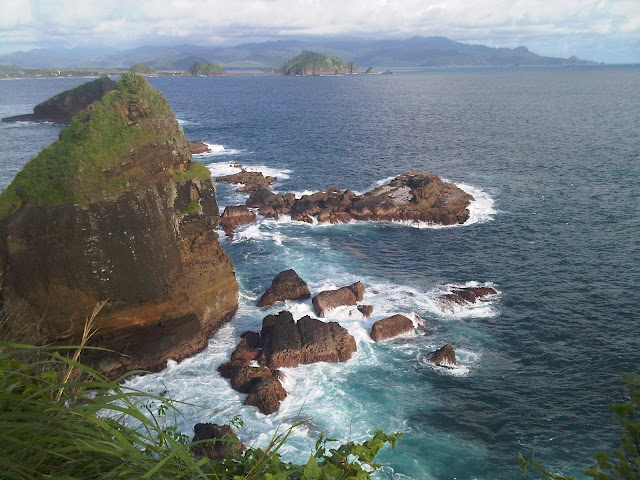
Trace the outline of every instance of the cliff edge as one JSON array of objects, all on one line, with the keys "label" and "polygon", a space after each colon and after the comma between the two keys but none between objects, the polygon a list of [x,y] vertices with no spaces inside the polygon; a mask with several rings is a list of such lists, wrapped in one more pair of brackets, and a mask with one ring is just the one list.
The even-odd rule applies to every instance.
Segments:
[{"label": "cliff edge", "polygon": [[164,368],[168,358],[183,359],[204,348],[210,335],[237,310],[238,290],[231,260],[221,248],[214,228],[218,221],[218,208],[209,171],[201,164],[193,161],[184,136],[167,101],[139,75],[124,74],[116,89],[75,116],[69,128],[62,131],[58,140],[29,162],[0,196],[0,273],[2,277],[3,339],[40,343],[78,341],[86,319],[99,301],[107,302],[96,318],[97,331],[91,342],[119,353],[88,352],[86,359],[111,378],[133,369],[158,370]]}]

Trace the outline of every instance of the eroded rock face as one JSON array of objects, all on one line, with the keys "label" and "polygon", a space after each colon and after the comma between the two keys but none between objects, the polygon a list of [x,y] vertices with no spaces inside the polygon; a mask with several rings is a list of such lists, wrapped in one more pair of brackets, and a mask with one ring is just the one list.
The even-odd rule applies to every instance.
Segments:
[{"label": "eroded rock face", "polygon": [[312,299],[312,303],[316,314],[321,317],[324,317],[326,311],[342,306],[356,305],[357,301],[362,301],[365,289],[361,282],[357,282],[351,285],[346,286],[336,290],[324,291],[319,294]]},{"label": "eroded rock face", "polygon": [[373,325],[370,334],[371,338],[376,342],[378,342],[413,333],[414,329],[413,322],[407,317],[398,314],[376,321]]},{"label": "eroded rock face", "polygon": [[[86,352],[84,359],[112,378],[132,369],[157,371],[165,367],[168,358],[183,359],[203,349],[212,333],[236,311],[238,290],[231,261],[221,248],[214,230],[219,218],[214,185],[204,166],[192,161],[186,140],[166,100],[141,77],[126,73],[118,88],[82,113],[49,150],[54,151],[84,147],[84,132],[105,115],[116,115],[119,123],[112,133],[104,130],[103,144],[90,143],[96,155],[101,155],[101,163],[96,166],[88,156],[76,171],[60,172],[56,183],[37,180],[38,188],[19,174],[0,197],[0,270],[5,274],[2,295],[6,311],[18,311],[22,314],[9,317],[2,333],[5,339],[25,340],[34,343],[77,342],[86,320],[98,302],[107,301],[95,319],[97,332],[90,342],[126,355],[106,352]],[[39,155],[23,167],[33,175],[46,168],[56,170],[57,157]],[[115,145],[123,153],[114,155]]]},{"label": "eroded rock face", "polygon": [[3,118],[2,121],[29,121],[40,122],[47,121],[62,124],[69,124],[75,115],[86,108],[95,101],[100,99],[108,93],[116,90],[116,82],[110,79],[106,75],[97,79],[61,93],[35,106],[33,114],[20,115],[12,117]]},{"label": "eroded rock face", "polygon": [[430,362],[442,367],[452,368],[458,365],[454,349],[450,344],[445,344],[444,346],[428,355],[427,358]]},{"label": "eroded rock face", "polygon": [[289,214],[293,220],[309,222],[317,221],[323,223],[343,223],[355,220],[370,221],[399,221],[422,222],[444,225],[463,224],[469,217],[468,207],[473,197],[452,184],[440,180],[437,176],[428,173],[410,172],[395,178],[389,183],[359,196],[348,190],[342,192],[334,186],[325,192],[319,192],[296,199],[285,195],[265,194],[250,197],[246,205],[259,209],[263,216],[268,217]]},{"label": "eroded rock face", "polygon": [[232,237],[236,227],[250,223],[254,221],[256,217],[255,212],[249,210],[243,204],[238,206],[226,206],[219,222],[228,237]]},{"label": "eroded rock face", "polygon": [[271,286],[262,296],[258,302],[259,307],[269,306],[281,301],[302,299],[310,297],[310,291],[306,283],[298,275],[292,268],[279,273],[273,280]]},{"label": "eroded rock face", "polygon": [[199,423],[194,426],[194,436],[191,442],[196,442],[205,441],[191,447],[194,454],[201,456],[205,456],[213,460],[219,460],[233,456],[242,452],[246,447],[240,442],[235,433],[229,425],[220,425],[208,423]]},{"label": "eroded rock face", "polygon": [[496,295],[498,292],[494,289],[490,287],[464,287],[462,288],[456,288],[450,293],[439,296],[439,300],[445,303],[466,304],[484,300],[488,295]]}]

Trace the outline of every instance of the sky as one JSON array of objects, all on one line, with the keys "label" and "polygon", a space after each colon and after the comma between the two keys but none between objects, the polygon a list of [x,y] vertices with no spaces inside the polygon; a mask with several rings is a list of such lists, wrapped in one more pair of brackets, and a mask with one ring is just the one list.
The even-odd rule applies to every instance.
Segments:
[{"label": "sky", "polygon": [[0,53],[51,47],[109,47],[121,49],[152,45],[174,45],[187,43],[204,46],[233,45],[256,41],[321,37],[406,38],[413,36],[443,36],[465,43],[514,48],[522,45],[541,55],[564,57],[575,55],[581,58],[609,63],[640,63],[640,0],[30,0],[0,0]]}]

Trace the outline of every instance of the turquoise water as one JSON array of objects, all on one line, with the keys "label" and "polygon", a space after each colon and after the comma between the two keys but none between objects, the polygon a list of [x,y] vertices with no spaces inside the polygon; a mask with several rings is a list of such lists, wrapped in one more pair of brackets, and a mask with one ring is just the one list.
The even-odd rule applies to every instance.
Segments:
[{"label": "turquoise water", "polygon": [[[236,162],[279,176],[274,190],[300,192],[336,186],[361,191],[408,170],[430,171],[471,191],[477,200],[470,223],[452,228],[365,223],[323,227],[268,219],[240,228],[233,240],[220,240],[233,260],[242,295],[237,316],[212,337],[207,351],[156,374],[132,380],[132,384],[158,392],[167,389],[174,398],[206,405],[221,413],[185,409],[180,425],[187,434],[196,421],[225,421],[225,414],[241,413],[245,422],[239,433],[242,441],[264,445],[278,425],[288,426],[300,417],[312,419],[295,433],[283,452],[290,460],[306,460],[320,430],[335,438],[362,440],[375,429],[406,432],[395,450],[383,452],[381,479],[518,479],[517,453],[538,458],[555,471],[580,476],[595,451],[614,447],[619,434],[607,406],[621,397],[617,380],[639,366],[640,206],[640,68],[469,69],[408,72],[392,76],[353,76],[302,78],[247,76],[212,78],[153,78],[149,81],[168,98],[189,139],[213,144],[214,153],[197,157],[216,174],[235,171],[229,164]],[[293,267],[315,292],[360,280],[367,288],[364,302],[376,307],[371,320],[350,309],[334,310],[329,319],[338,321],[357,338],[358,353],[346,364],[318,364],[285,370],[288,395],[279,412],[267,417],[241,404],[244,398],[216,373],[217,366],[228,359],[242,331],[259,328],[264,315],[289,308],[297,318],[311,312],[310,301],[258,309],[254,304],[278,271]],[[23,163],[58,136],[59,126],[1,123],[0,186],[4,187]],[[37,102],[82,82],[81,78],[0,81],[0,115],[27,113]],[[488,304],[444,312],[433,298],[453,285],[490,284],[501,293]],[[375,320],[399,312],[416,320],[418,335],[379,345],[368,340],[368,329]],[[455,346],[462,367],[452,371],[433,368],[423,356],[446,342]],[[225,184],[218,184],[219,206],[241,203],[247,198]]]}]

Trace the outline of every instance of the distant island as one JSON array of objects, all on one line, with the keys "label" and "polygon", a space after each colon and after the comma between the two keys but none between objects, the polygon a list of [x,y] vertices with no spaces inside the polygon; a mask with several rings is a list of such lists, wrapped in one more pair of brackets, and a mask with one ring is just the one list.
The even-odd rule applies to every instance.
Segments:
[{"label": "distant island", "polygon": [[285,75],[305,76],[316,75],[331,75],[353,73],[357,73],[357,68],[354,62],[345,62],[340,58],[310,51],[305,51],[286,63],[279,71]]},{"label": "distant island", "polygon": [[203,75],[207,76],[212,75],[223,75],[226,73],[223,67],[218,64],[214,63],[207,63],[200,61],[195,61],[182,75],[189,76],[198,76]]},{"label": "distant island", "polygon": [[154,75],[158,73],[155,70],[149,66],[145,64],[138,63],[138,64],[133,65],[130,70],[131,73],[134,73],[142,75]]}]

